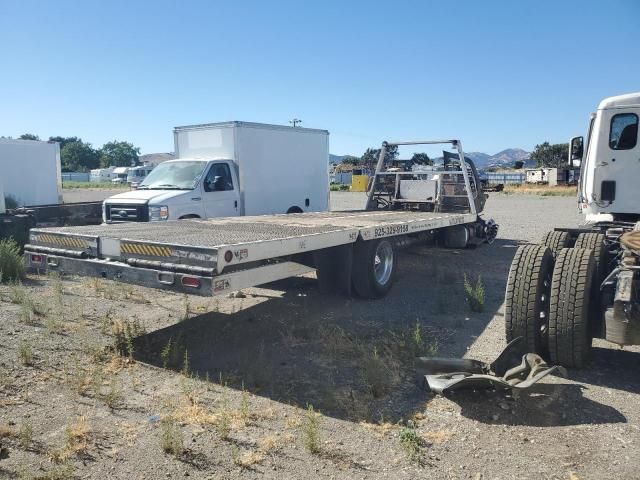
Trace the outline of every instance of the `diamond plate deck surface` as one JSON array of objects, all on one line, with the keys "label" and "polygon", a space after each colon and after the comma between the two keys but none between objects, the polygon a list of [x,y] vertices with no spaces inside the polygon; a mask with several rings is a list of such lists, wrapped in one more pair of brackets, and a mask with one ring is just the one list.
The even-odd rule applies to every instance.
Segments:
[{"label": "diamond plate deck surface", "polygon": [[236,217],[221,219],[172,221],[167,222],[127,223],[106,225],[50,228],[36,229],[49,233],[59,233],[106,237],[115,239],[209,248],[216,248],[221,246],[274,240],[340,231],[429,220],[444,219],[463,215],[447,213],[405,212],[389,211],[382,212],[367,211],[351,211],[347,212],[331,212],[243,217]]}]

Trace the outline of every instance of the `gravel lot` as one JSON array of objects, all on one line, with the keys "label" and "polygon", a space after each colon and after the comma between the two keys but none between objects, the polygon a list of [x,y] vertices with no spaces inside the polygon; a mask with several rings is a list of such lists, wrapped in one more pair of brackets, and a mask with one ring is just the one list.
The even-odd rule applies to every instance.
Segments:
[{"label": "gravel lot", "polygon": [[111,196],[128,191],[130,190],[127,186],[123,188],[110,189],[92,188],[85,188],[63,189],[63,203],[74,203],[85,202],[102,201]]},{"label": "gravel lot", "polygon": [[[244,291],[244,298],[189,298],[148,289],[80,279],[30,278],[23,288],[0,286],[0,442],[0,478],[180,478],[381,478],[560,479],[639,478],[639,462],[634,452],[640,439],[640,390],[637,382],[638,350],[597,342],[589,369],[569,372],[569,378],[548,377],[530,393],[514,398],[495,392],[462,393],[446,398],[424,392],[412,359],[417,353],[491,360],[504,348],[502,300],[510,261],[519,243],[535,241],[552,226],[572,226],[581,222],[573,198],[491,194],[485,213],[500,224],[499,238],[493,245],[462,251],[415,247],[401,254],[399,280],[385,300],[363,301],[320,294],[311,275]],[[481,277],[487,293],[483,313],[470,313],[464,301],[462,276]],[[362,208],[364,195],[333,192],[332,208]],[[416,429],[404,428],[411,419]]]}]

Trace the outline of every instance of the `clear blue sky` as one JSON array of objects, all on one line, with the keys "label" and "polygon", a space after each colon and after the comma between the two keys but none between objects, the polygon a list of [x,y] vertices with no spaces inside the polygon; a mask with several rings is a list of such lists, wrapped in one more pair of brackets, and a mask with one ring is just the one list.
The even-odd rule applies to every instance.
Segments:
[{"label": "clear blue sky", "polygon": [[46,137],[52,135],[79,136],[97,146],[114,139],[131,141],[145,153],[173,150],[172,126],[230,120],[286,124],[293,117],[302,118],[305,126],[330,130],[332,154],[360,154],[368,146],[377,146],[383,139],[412,139],[456,136],[462,139],[465,149],[493,153],[509,146],[530,149],[541,141],[561,142],[585,131],[588,115],[603,97],[640,90],[640,0],[582,1],[314,1],[135,1],[57,1],[0,0],[0,135],[16,137],[27,131]]}]

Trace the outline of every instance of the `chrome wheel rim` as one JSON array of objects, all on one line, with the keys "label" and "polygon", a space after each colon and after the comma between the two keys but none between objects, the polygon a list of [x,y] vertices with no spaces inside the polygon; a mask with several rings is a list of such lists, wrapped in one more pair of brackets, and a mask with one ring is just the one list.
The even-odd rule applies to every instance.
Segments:
[{"label": "chrome wheel rim", "polygon": [[377,245],[374,260],[374,275],[377,283],[384,286],[389,280],[391,276],[393,268],[393,250],[391,244],[388,242],[382,242]]}]

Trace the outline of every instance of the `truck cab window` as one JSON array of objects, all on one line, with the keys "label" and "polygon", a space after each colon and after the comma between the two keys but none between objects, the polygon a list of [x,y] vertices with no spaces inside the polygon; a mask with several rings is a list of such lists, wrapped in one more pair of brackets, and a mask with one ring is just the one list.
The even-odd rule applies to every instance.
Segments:
[{"label": "truck cab window", "polygon": [[216,163],[211,166],[204,181],[204,188],[205,192],[223,191],[234,190],[233,182],[229,166],[225,163]]},{"label": "truck cab window", "polygon": [[637,145],[638,127],[638,115],[631,113],[623,113],[612,116],[609,143],[610,148],[617,150],[627,150],[632,149]]}]

